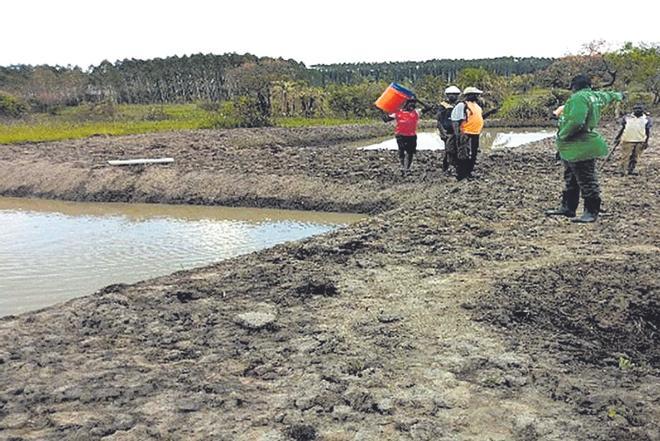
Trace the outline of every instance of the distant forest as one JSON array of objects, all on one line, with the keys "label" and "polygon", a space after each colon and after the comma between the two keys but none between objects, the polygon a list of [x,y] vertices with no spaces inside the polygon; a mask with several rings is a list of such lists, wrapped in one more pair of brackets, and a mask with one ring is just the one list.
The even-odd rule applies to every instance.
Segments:
[{"label": "distant forest", "polygon": [[60,102],[66,105],[74,105],[87,100],[110,98],[119,103],[148,103],[208,101],[228,100],[248,87],[258,88],[261,79],[302,81],[311,86],[322,87],[332,84],[348,85],[369,81],[395,81],[413,84],[427,76],[439,77],[447,82],[454,81],[462,69],[469,68],[481,68],[498,75],[507,76],[533,73],[549,66],[555,60],[547,58],[520,58],[506,57],[476,60],[432,60],[420,62],[364,63],[354,64],[319,65],[308,68],[303,64],[292,60],[261,58],[248,54],[243,55],[235,54],[213,55],[198,54],[189,56],[160,58],[148,60],[126,59],[112,63],[105,61],[84,71],[77,67],[16,65],[0,68],[0,90],[17,94],[30,101]]},{"label": "distant forest", "polygon": [[460,71],[467,68],[481,68],[498,75],[508,77],[514,75],[530,74],[548,67],[556,59],[548,58],[526,57],[522,58],[510,57],[497,57],[499,58],[466,60],[438,59],[419,62],[363,63],[318,65],[312,66],[318,73],[317,78],[323,86],[330,83],[347,84],[354,84],[364,81],[385,81],[408,82],[413,84],[427,76],[439,77],[448,83],[455,82]]}]

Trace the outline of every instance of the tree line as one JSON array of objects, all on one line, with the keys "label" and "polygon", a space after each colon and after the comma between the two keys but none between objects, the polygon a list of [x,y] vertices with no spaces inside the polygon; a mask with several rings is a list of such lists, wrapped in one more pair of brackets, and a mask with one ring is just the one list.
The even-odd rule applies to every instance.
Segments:
[{"label": "tree line", "polygon": [[525,57],[499,57],[497,58],[464,60],[466,59],[437,59],[420,62],[359,63],[349,63],[312,66],[317,72],[322,85],[331,84],[353,84],[365,81],[390,81],[414,83],[428,76],[437,77],[448,83],[455,82],[460,72],[465,69],[472,68],[482,68],[492,73],[507,77],[515,75],[529,74],[546,68],[555,60],[551,58]]},{"label": "tree line", "polygon": [[616,50],[604,52],[598,44],[591,44],[578,54],[555,59],[530,57],[524,58],[505,57],[476,60],[431,60],[422,62],[366,63],[306,66],[301,62],[279,58],[258,57],[250,54],[201,54],[142,60],[128,59],[111,63],[106,61],[85,70],[74,66],[31,66],[23,65],[0,67],[0,116],[16,116],[30,109],[38,112],[55,111],[58,107],[100,102],[136,104],[180,103],[229,103],[232,110],[240,115],[241,125],[268,125],[272,117],[285,116],[308,117],[343,117],[348,118],[376,116],[378,112],[371,105],[389,82],[396,81],[413,88],[420,97],[435,103],[441,98],[444,88],[450,84],[477,86],[485,91],[484,98],[489,105],[503,107],[505,115],[520,118],[544,115],[550,107],[563,101],[571,77],[578,73],[589,73],[596,85],[605,83],[613,70],[617,72],[614,87],[636,93],[636,99],[646,100],[650,104],[660,104],[660,46],[656,44],[627,44]]},{"label": "tree line", "polygon": [[548,66],[553,60],[545,58],[519,58],[508,57],[479,60],[433,60],[421,62],[321,65],[308,68],[302,63],[290,60],[257,57],[250,54],[242,55],[232,53],[223,55],[203,54],[146,60],[126,59],[112,63],[105,61],[84,71],[78,67],[17,65],[0,68],[0,90],[18,95],[32,103],[71,105],[99,99],[110,99],[120,103],[162,103],[227,100],[250,91],[263,100],[264,83],[279,81],[302,82],[309,87],[327,87],[331,85],[353,85],[366,82],[395,81],[413,84],[428,76],[438,77],[448,82],[453,81],[461,70],[470,67],[480,67],[499,75],[507,76],[534,72]]},{"label": "tree line", "polygon": [[105,61],[84,71],[78,67],[17,65],[0,68],[0,90],[17,95],[32,103],[41,101],[58,105],[74,105],[84,101],[107,100],[130,104],[191,102],[200,100],[219,101],[229,99],[234,91],[232,87],[237,85],[236,78],[241,67],[251,65],[269,67],[295,77],[307,70],[303,64],[291,60],[260,58],[250,54],[241,55],[233,54],[211,55],[198,54],[189,56],[161,58],[146,60],[126,59],[112,63]]}]

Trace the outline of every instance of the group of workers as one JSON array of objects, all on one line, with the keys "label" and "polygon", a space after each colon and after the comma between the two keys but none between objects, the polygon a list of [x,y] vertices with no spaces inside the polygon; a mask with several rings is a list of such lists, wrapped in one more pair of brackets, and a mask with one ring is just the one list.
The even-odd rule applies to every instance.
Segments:
[{"label": "group of workers", "polygon": [[[602,108],[611,102],[623,100],[623,93],[592,90],[590,78],[583,74],[573,78],[570,87],[573,95],[554,113],[558,118],[558,130],[556,138],[556,145],[563,167],[564,186],[560,208],[546,211],[547,216],[568,216],[575,222],[586,223],[595,222],[601,210],[601,194],[596,165],[596,158],[607,156],[609,151],[606,141],[595,129],[600,120]],[[479,150],[479,138],[484,125],[484,119],[499,109],[493,109],[485,113],[477,101],[483,92],[475,87],[468,87],[462,91],[456,86],[449,86],[445,91],[445,99],[437,106],[430,106],[413,97],[405,102],[401,109],[394,113],[383,117],[384,121],[396,120],[395,136],[397,141],[402,176],[409,175],[417,145],[417,127],[421,114],[436,111],[437,127],[446,147],[442,167],[446,173],[454,166],[457,180],[472,179]],[[623,173],[633,174],[640,154],[648,145],[652,122],[641,105],[635,105],[632,113],[623,117],[621,128],[615,139],[615,146],[621,143]],[[575,217],[581,196],[584,201],[584,209],[581,217]],[[422,110],[417,109],[418,104],[422,105]]]},{"label": "group of workers", "polygon": [[[423,103],[416,98],[412,98],[406,101],[400,110],[392,114],[384,115],[383,120],[388,121],[396,120],[395,135],[398,147],[401,170],[403,176],[409,174],[417,144],[417,127],[421,114],[436,111],[437,125],[441,138],[445,145],[445,154],[443,160],[443,171],[449,171],[450,167],[455,167],[457,180],[472,179],[479,150],[479,139],[484,126],[484,120],[498,109],[484,112],[478,101],[480,96],[483,92],[475,87],[467,87],[463,92],[456,86],[450,86],[445,91],[445,99],[436,108]],[[422,104],[422,110],[417,109],[418,104]],[[458,101],[462,93],[464,100]]]}]

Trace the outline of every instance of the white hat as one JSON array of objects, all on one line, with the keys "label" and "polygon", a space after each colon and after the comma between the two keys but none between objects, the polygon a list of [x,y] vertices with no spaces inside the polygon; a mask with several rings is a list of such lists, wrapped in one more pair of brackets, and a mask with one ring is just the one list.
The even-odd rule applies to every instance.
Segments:
[{"label": "white hat", "polygon": [[453,85],[448,87],[444,90],[445,95],[452,94],[460,94],[461,92],[461,90],[457,87]]},{"label": "white hat", "polygon": [[482,94],[483,92],[477,88],[471,86],[464,89],[463,93],[464,95],[471,94]]}]

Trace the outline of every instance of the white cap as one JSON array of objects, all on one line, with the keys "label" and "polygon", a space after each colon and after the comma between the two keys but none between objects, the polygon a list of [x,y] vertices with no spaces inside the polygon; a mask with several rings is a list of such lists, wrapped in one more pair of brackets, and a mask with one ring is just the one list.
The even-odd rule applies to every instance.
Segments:
[{"label": "white cap", "polygon": [[471,86],[464,89],[463,93],[464,95],[471,94],[482,94],[483,92],[477,88]]},{"label": "white cap", "polygon": [[452,94],[460,94],[461,92],[461,90],[457,87],[453,85],[448,87],[444,90],[445,95]]}]

